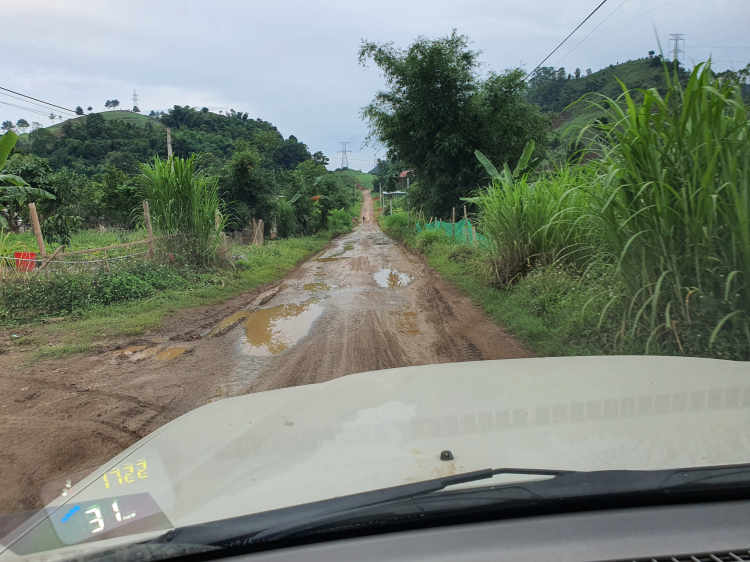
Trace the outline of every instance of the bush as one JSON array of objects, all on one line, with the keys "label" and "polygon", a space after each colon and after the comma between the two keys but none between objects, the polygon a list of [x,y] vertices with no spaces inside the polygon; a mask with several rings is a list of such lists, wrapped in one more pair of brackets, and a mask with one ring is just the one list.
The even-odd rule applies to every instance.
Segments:
[{"label": "bush", "polygon": [[120,272],[101,274],[92,281],[92,291],[96,296],[99,303],[105,305],[121,301],[141,299],[150,296],[154,291],[154,287],[150,284],[127,271],[118,271]]},{"label": "bush", "polygon": [[330,232],[335,235],[344,234],[352,231],[352,217],[344,208],[333,210],[328,214],[327,221],[327,227]]},{"label": "bush", "polygon": [[205,283],[204,275],[192,270],[145,262],[113,270],[109,272],[101,271],[93,275],[86,273],[58,273],[49,278],[38,276],[21,277],[0,283],[0,325],[14,325],[46,317],[52,317],[81,312],[97,307],[118,302],[138,300],[152,296],[157,292],[183,289],[195,283],[196,279]]},{"label": "bush", "polygon": [[386,230],[389,235],[399,240],[403,240],[414,233],[414,226],[410,224],[409,218],[406,214],[396,213],[395,214],[381,217],[382,225],[383,229]]}]

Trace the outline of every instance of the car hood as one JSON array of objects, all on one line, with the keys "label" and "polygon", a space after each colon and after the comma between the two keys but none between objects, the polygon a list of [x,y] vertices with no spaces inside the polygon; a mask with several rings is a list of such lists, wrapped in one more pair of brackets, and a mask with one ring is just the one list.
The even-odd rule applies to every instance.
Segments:
[{"label": "car hood", "polygon": [[[350,375],[320,384],[293,387],[227,399],[200,407],[160,428],[87,477],[50,504],[41,517],[66,509],[66,505],[122,495],[149,494],[172,526],[184,526],[486,468],[517,467],[588,471],[612,469],[660,469],[750,462],[750,367],[748,363],[686,358],[613,356],[605,357],[549,358],[456,363],[392,369]],[[440,460],[443,450],[450,450],[454,460]]]}]

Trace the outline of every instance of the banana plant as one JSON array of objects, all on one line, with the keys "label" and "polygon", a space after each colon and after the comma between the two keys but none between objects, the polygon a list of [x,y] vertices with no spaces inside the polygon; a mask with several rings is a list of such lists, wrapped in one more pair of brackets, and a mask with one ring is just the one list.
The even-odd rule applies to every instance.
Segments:
[{"label": "banana plant", "polygon": [[37,188],[30,187],[26,181],[19,176],[12,174],[3,174],[2,170],[5,166],[9,155],[17,141],[17,136],[14,131],[9,131],[0,137],[0,229],[11,228],[15,223],[15,213],[11,211],[3,211],[2,206],[12,207],[14,203],[19,203],[32,196],[43,199],[55,199],[55,196],[45,190]]},{"label": "banana plant", "polygon": [[501,174],[494,166],[479,150],[475,150],[475,155],[485,168],[488,173],[493,179],[497,179],[505,182],[512,183],[531,171],[539,164],[540,158],[531,159],[535,146],[535,140],[530,140],[526,145],[515,169],[511,172],[507,163],[503,163],[503,171]]}]

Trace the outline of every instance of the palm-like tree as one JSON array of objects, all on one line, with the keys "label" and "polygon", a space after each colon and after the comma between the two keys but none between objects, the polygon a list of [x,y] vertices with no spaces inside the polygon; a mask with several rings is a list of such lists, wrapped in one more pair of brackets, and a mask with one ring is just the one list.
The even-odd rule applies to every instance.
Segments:
[{"label": "palm-like tree", "polygon": [[[15,145],[17,140],[17,136],[14,131],[9,131],[0,138],[0,206],[5,206],[12,207],[13,203],[20,203],[33,196],[45,199],[55,199],[54,195],[42,189],[30,187],[26,181],[19,176],[12,174],[5,174],[1,173],[7,161],[8,156],[10,152]],[[13,230],[18,229],[15,220],[15,213],[11,212],[3,213],[7,216],[2,217],[3,223]]]}]

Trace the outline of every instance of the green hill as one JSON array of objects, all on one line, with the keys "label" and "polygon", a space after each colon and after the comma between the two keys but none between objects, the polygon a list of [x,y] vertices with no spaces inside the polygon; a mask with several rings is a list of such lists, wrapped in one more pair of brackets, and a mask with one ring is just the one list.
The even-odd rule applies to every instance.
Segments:
[{"label": "green hill", "polygon": [[91,113],[45,128],[40,128],[19,138],[17,150],[47,159],[53,172],[66,168],[88,177],[104,173],[109,165],[129,174],[136,173],[139,163],[148,161],[156,155],[165,158],[167,153],[165,127],[171,127],[173,151],[176,156],[187,157],[194,153],[201,153],[204,166],[219,166],[232,156],[236,148],[244,143],[256,146],[263,158],[263,167],[270,170],[282,169],[289,170],[310,157],[307,146],[291,136],[286,140],[270,122],[249,118],[247,113],[233,111],[226,115],[213,114],[205,108],[199,111],[188,107],[176,106],[158,119],[127,111],[108,111]]},{"label": "green hill", "polygon": [[346,169],[344,170],[338,170],[336,173],[346,176],[349,176],[354,178],[356,182],[364,186],[368,189],[373,189],[373,182],[376,177],[375,175],[354,170],[350,169]]},{"label": "green hill", "polygon": [[[591,101],[595,101],[602,95],[615,98],[622,94],[622,87],[618,80],[622,81],[628,89],[641,89],[656,88],[661,92],[665,92],[667,85],[663,62],[659,55],[609,66],[589,75],[579,71],[579,78],[564,68],[541,67],[530,81],[526,98],[537,105],[544,111],[558,114],[552,123],[555,128],[584,125],[596,119],[604,117],[602,113],[585,100],[572,106],[570,105],[588,94]],[[681,79],[687,76],[683,68],[679,67],[678,71]]]}]

